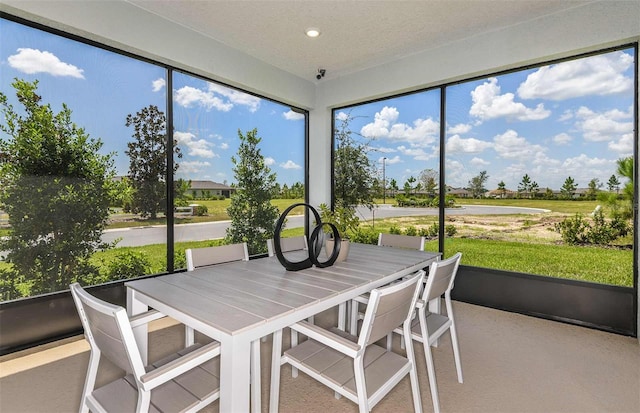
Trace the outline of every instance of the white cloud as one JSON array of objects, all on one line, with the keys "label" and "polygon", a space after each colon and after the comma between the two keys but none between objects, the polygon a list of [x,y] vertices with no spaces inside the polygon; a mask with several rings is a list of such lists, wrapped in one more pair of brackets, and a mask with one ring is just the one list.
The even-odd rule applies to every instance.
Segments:
[{"label": "white cloud", "polygon": [[197,105],[205,107],[209,110],[213,108],[220,111],[227,112],[233,108],[233,103],[225,102],[221,99],[210,92],[203,91],[199,89],[190,86],[186,86],[177,90],[174,94],[174,99],[178,105],[189,108]]},{"label": "white cloud", "polygon": [[633,153],[633,133],[629,133],[624,135],[617,141],[612,141],[608,143],[608,148],[611,150],[620,154],[620,156],[631,156]]},{"label": "white cloud", "polygon": [[41,51],[37,49],[25,48],[17,48],[18,53],[8,57],[8,62],[11,67],[24,73],[28,74],[47,73],[56,77],[60,76],[65,77],[67,76],[77,78],[84,79],[83,70],[71,64],[62,62],[59,58],[52,53],[47,51]]},{"label": "white cloud", "polygon": [[385,106],[381,111],[376,113],[374,118],[374,122],[364,125],[361,129],[360,134],[365,137],[370,138],[383,138],[398,141],[407,142],[414,147],[425,147],[434,142],[439,134],[439,123],[430,118],[414,120],[412,126],[402,123],[396,123],[399,116],[398,110],[394,107],[389,107]]},{"label": "white cloud", "polygon": [[513,130],[508,130],[503,134],[494,136],[494,148],[499,157],[507,159],[515,159],[524,161],[533,159],[540,153],[544,153],[547,149],[540,145],[529,143],[524,137],[518,136],[517,132]]},{"label": "white cloud", "polygon": [[394,148],[386,147],[375,147],[377,148],[372,148],[373,151],[376,151],[382,153],[392,153],[398,151]]},{"label": "white cloud", "polygon": [[447,134],[449,135],[460,134],[464,134],[469,132],[472,128],[472,126],[468,124],[458,124],[453,126],[452,126],[447,129]]},{"label": "white cloud", "polygon": [[633,65],[633,57],[621,51],[613,53],[569,61],[539,68],[536,72],[530,74],[517,90],[518,96],[523,99],[538,99],[561,100],[590,95],[609,95],[629,91],[633,86],[633,79],[625,76],[624,72]]},{"label": "white cloud", "polygon": [[202,106],[208,110],[215,109],[219,111],[226,112],[230,111],[234,106],[238,105],[247,106],[250,112],[254,112],[259,108],[261,100],[257,97],[213,83],[208,83],[206,90],[195,88],[190,86],[186,86],[179,89],[174,93],[174,98],[177,104],[184,107]]},{"label": "white cloud", "polygon": [[624,135],[633,131],[632,112],[632,108],[629,108],[629,112],[624,112],[617,109],[599,113],[583,106],[577,110],[575,115],[577,120],[575,126],[583,133],[583,137],[586,141],[593,142],[601,142],[619,139]]},{"label": "white cloud", "polygon": [[411,156],[415,160],[421,160],[426,161],[434,158],[438,155],[432,153],[432,154],[425,152],[423,148],[408,148],[404,146],[399,146],[398,151],[407,156]]},{"label": "white cloud", "polygon": [[166,80],[163,78],[158,78],[152,82],[152,90],[153,92],[157,92],[163,89],[166,85]]},{"label": "white cloud", "polygon": [[261,99],[253,95],[233,89],[214,83],[208,83],[208,90],[210,93],[217,94],[221,95],[229,99],[232,104],[237,105],[247,106],[250,112],[255,112],[260,106]]},{"label": "white cloud", "polygon": [[557,119],[561,122],[567,121],[573,118],[573,114],[571,110],[568,109],[564,111],[564,113]]},{"label": "white cloud", "polygon": [[211,166],[210,162],[202,161],[180,161],[179,164],[179,173],[184,174],[197,173]]},{"label": "white cloud", "polygon": [[[387,159],[385,162],[387,165],[400,163],[403,162],[401,158],[397,155],[391,158],[387,158]],[[380,161],[381,163],[381,160]]]},{"label": "white cloud", "polygon": [[336,120],[343,121],[347,119],[348,119],[349,115],[347,113],[343,112],[339,112],[336,116]]},{"label": "white cloud", "polygon": [[553,142],[558,145],[566,145],[570,143],[573,139],[569,134],[563,132],[554,136],[552,139]]},{"label": "white cloud", "polygon": [[361,129],[360,133],[367,138],[373,138],[388,137],[390,133],[390,126],[397,120],[399,113],[397,109],[393,107],[389,107],[385,106],[381,111],[376,113],[374,117],[374,122],[364,125]]},{"label": "white cloud", "polygon": [[174,139],[176,139],[179,145],[183,145],[187,147],[188,151],[187,150],[187,155],[205,158],[209,158],[220,157],[216,154],[215,154],[211,148],[213,145],[209,142],[203,139],[199,139],[193,134],[189,132],[185,132],[176,131],[174,134]]},{"label": "white cloud", "polygon": [[276,160],[270,157],[265,157],[264,160],[265,165],[267,166],[271,166],[275,164],[276,164]]},{"label": "white cloud", "polygon": [[493,146],[493,143],[480,140],[474,138],[470,138],[466,139],[462,138],[458,135],[454,135],[447,139],[446,148],[447,153],[479,153]]},{"label": "white cloud", "polygon": [[229,148],[229,144],[225,142],[224,142],[217,146],[219,147],[219,148],[223,150],[227,150]]},{"label": "white cloud", "polygon": [[473,166],[477,166],[481,167],[482,166],[487,166],[491,163],[483,159],[477,157],[473,157],[470,162]]},{"label": "white cloud", "polygon": [[303,120],[305,116],[301,113],[295,112],[292,110],[290,110],[286,112],[283,112],[283,117],[287,120]]},{"label": "white cloud", "polygon": [[497,78],[490,78],[489,81],[478,86],[471,92],[472,102],[473,102],[469,113],[482,121],[497,118],[504,117],[510,120],[526,121],[535,120],[540,120],[546,118],[552,113],[545,109],[543,104],[538,104],[535,109],[529,108],[519,102],[515,102],[513,93],[500,94],[501,90]]},{"label": "white cloud", "polygon": [[302,167],[291,160],[288,160],[285,162],[278,165],[284,169],[302,169]]}]

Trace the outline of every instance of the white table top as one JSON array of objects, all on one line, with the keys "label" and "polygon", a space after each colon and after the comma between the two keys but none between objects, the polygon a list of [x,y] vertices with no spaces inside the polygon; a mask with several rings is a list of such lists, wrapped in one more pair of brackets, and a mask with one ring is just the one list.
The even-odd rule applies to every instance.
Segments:
[{"label": "white table top", "polygon": [[[439,257],[438,253],[407,250],[352,243],[348,260],[326,268],[311,268],[294,272],[285,270],[275,257],[223,264],[197,269],[192,272],[175,274],[140,280],[130,281],[124,285],[149,298],[147,304],[163,312],[161,307],[169,306],[187,314],[191,318],[207,324],[221,334],[238,334],[295,311],[299,312],[320,302],[351,291],[351,298],[424,267]],[[299,320],[318,312],[300,316]],[[330,308],[335,304],[328,304],[326,308]]]}]

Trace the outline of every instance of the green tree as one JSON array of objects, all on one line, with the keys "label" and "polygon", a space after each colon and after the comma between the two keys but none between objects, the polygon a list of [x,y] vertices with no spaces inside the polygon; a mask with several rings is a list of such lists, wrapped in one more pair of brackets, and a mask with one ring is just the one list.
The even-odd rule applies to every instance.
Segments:
[{"label": "green tree", "polygon": [[522,178],[521,182],[518,187],[518,193],[525,193],[523,194],[528,195],[530,194],[531,184],[532,183],[531,179],[528,174],[525,174]]},{"label": "green tree", "polygon": [[564,198],[568,199],[572,199],[574,195],[578,185],[573,178],[569,176],[570,177],[567,177],[562,187],[561,188],[561,192]]},{"label": "green tree", "polygon": [[[135,116],[129,114],[126,118],[126,127],[134,126],[133,141],[127,144],[128,148],[125,152],[129,157],[130,163],[128,176],[135,190],[132,208],[132,212],[138,213],[144,218],[148,217],[155,219],[159,213],[166,213],[166,203],[167,149],[166,122],[164,113],[156,106],[150,105],[137,112]],[[182,154],[174,139],[172,147],[177,158],[181,158]],[[177,162],[174,162],[172,173],[175,174],[179,166]]]},{"label": "green tree", "polygon": [[618,166],[617,169],[617,174],[628,179],[623,188],[623,194],[628,203],[623,213],[624,216],[629,218],[633,216],[634,183],[634,164],[633,157],[628,157],[626,158],[622,158],[617,161]]},{"label": "green tree", "polygon": [[238,135],[240,142],[237,155],[232,157],[234,175],[237,182],[237,189],[231,198],[231,203],[227,210],[228,214],[231,219],[231,224],[226,233],[226,242],[231,243],[246,242],[251,255],[267,252],[266,240],[273,237],[276,221],[278,217],[278,210],[271,202],[271,195],[276,182],[276,176],[265,163],[264,158],[258,146],[262,139],[257,135],[257,129],[253,129],[244,135],[238,129]]},{"label": "green tree", "polygon": [[616,191],[617,194],[619,192],[620,182],[614,173],[609,179],[607,183],[607,187],[610,192]]},{"label": "green tree", "polygon": [[497,188],[501,195],[501,198],[505,198],[506,192],[506,184],[503,182],[505,181],[500,181]]},{"label": "green tree", "polygon": [[420,174],[419,179],[425,192],[426,192],[428,196],[432,197],[436,194],[438,190],[439,180],[439,174],[436,170],[432,169],[424,169]]},{"label": "green tree", "polygon": [[623,193],[628,200],[633,200],[633,195],[634,191],[633,184],[634,176],[633,172],[634,170],[634,166],[633,157],[629,157],[625,158],[622,158],[617,161],[617,174],[628,179],[628,180],[623,189]]},{"label": "green tree", "polygon": [[110,190],[113,173],[112,155],[101,155],[102,141],[89,136],[84,129],[72,122],[70,109],[63,103],[61,112],[54,114],[49,104],[43,104],[37,92],[38,81],[30,82],[16,79],[12,84],[18,100],[24,106],[23,115],[17,112],[1,92],[0,99],[4,121],[0,128],[7,136],[0,138],[0,200],[9,217],[11,232],[0,240],[0,250],[6,251],[5,260],[13,265],[2,273],[4,287],[9,287],[3,293],[4,298],[18,298],[17,283],[24,283],[20,295],[49,293],[68,288],[72,282],[91,283],[98,270],[88,262],[94,251],[109,247],[100,240],[109,216]]},{"label": "green tree", "polygon": [[177,179],[179,180],[174,181],[174,202],[175,206],[179,206],[183,207],[189,205],[189,197],[187,192],[191,187],[192,180]]},{"label": "green tree", "polygon": [[537,182],[535,181],[533,181],[530,186],[530,190],[531,196],[532,198],[536,198],[539,192],[540,192],[540,188]]},{"label": "green tree", "polygon": [[602,185],[599,181],[599,179],[597,178],[593,178],[589,181],[588,186],[587,192],[585,195],[587,199],[592,200],[596,200],[599,190]]},{"label": "green tree", "polygon": [[395,179],[391,179],[389,184],[389,188],[390,188],[392,192],[392,196],[394,196],[394,198],[396,194],[399,189],[397,182]]},{"label": "green tree", "polygon": [[356,141],[350,128],[350,123],[354,118],[349,114],[337,120],[339,124],[333,133],[336,144],[334,159],[335,200],[336,206],[355,207],[361,204],[373,209],[374,198],[373,182],[376,175],[374,167],[368,156],[369,142]]},{"label": "green tree", "polygon": [[468,189],[471,193],[474,198],[482,198],[486,192],[485,185],[489,177],[486,171],[481,171],[478,175],[472,178],[468,183]]}]

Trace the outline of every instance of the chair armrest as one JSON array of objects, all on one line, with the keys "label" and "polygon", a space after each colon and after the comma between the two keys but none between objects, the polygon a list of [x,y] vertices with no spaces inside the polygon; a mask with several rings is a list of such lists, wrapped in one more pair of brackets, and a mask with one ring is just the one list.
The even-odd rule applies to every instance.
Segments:
[{"label": "chair armrest", "polygon": [[141,376],[140,380],[144,390],[150,390],[210,360],[220,355],[220,343],[216,341],[212,342],[158,367]]},{"label": "chair armrest", "polygon": [[165,317],[165,315],[156,310],[150,310],[143,313],[138,314],[133,316],[129,319],[130,323],[133,328],[137,327],[141,325],[147,324],[152,321]]},{"label": "chair armrest", "polygon": [[316,325],[309,323],[306,321],[302,321],[290,326],[290,328],[334,349],[342,353],[351,357],[355,357],[360,350],[361,346],[347,339]]},{"label": "chair armrest", "polygon": [[366,293],[353,298],[353,302],[354,301],[364,304],[368,304],[370,296],[370,294],[368,293]]}]

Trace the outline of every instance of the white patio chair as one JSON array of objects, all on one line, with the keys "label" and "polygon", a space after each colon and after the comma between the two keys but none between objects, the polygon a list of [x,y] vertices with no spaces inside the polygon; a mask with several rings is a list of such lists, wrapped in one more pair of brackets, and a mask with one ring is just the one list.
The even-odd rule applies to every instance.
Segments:
[{"label": "white patio chair", "polygon": [[[194,345],[148,366],[144,366],[133,332],[133,327],[163,317],[156,310],[144,313],[129,319],[126,310],[122,307],[105,302],[89,294],[79,284],[75,283],[69,286],[91,349],[89,364],[80,405],[79,412],[135,412],[162,411],[178,412],[199,410],[219,398],[219,365],[220,343],[214,342],[204,345]],[[123,377],[98,388],[95,388],[99,364],[102,355],[124,371]]]},{"label": "white patio chair", "polygon": [[[280,240],[281,249],[283,253],[286,252],[302,250],[308,250],[307,238],[303,235],[301,236],[282,238]],[[267,241],[268,256],[271,257],[275,255],[274,240],[269,238]]]},{"label": "white patio chair", "polygon": [[[389,247],[424,250],[425,241],[425,237],[383,233],[379,233],[378,242],[378,246],[385,246]],[[347,309],[347,313],[350,316],[349,325],[350,334],[355,335],[357,331],[357,325],[359,317],[359,304],[368,304],[369,294],[365,293],[357,297],[350,302]],[[390,334],[387,344],[389,350],[391,347],[391,335]]]},{"label": "white patio chair", "polygon": [[[191,249],[185,250],[187,265],[187,271],[193,271],[197,268],[204,267],[237,261],[249,261],[248,247],[246,243],[235,243],[224,245]],[[252,341],[251,356],[251,386],[252,390],[251,399],[252,406],[251,407],[252,412],[256,413],[260,412],[261,406],[260,354],[260,340]],[[194,342],[194,331],[190,326],[185,326],[185,336],[186,346]],[[262,341],[266,341],[266,337],[263,337]]]},{"label": "white patio chair", "polygon": [[[451,295],[462,254],[458,253],[448,259],[439,261],[431,265],[425,288],[416,306],[418,315],[412,322],[412,339],[423,343],[432,398],[435,412],[439,412],[439,401],[434,363],[431,351],[431,347],[443,334],[449,330],[451,334],[451,340],[457,373],[458,382],[463,383],[462,369],[456,328],[451,300]],[[443,294],[447,311],[446,315],[428,312],[428,303],[432,300],[439,299]],[[396,328],[395,333],[403,334],[402,330]],[[407,349],[413,346],[407,345]]]},{"label": "white patio chair", "polygon": [[415,411],[421,413],[422,409],[414,356],[412,346],[407,346],[407,356],[388,351],[374,343],[401,325],[404,336],[410,338],[411,317],[424,279],[424,271],[420,271],[415,276],[394,284],[373,290],[371,294],[360,335],[356,337],[336,328],[327,330],[303,320],[289,327],[307,336],[307,340],[281,354],[282,332],[274,333],[271,386],[270,413],[278,410],[281,365],[287,363],[305,373],[333,390],[337,393],[358,404],[360,412],[368,412],[408,374],[410,378]]},{"label": "white patio chair", "polygon": [[249,260],[248,249],[246,243],[235,243],[226,245],[189,249],[185,250],[187,266],[187,271],[192,271],[196,268],[241,260],[247,261]]}]

